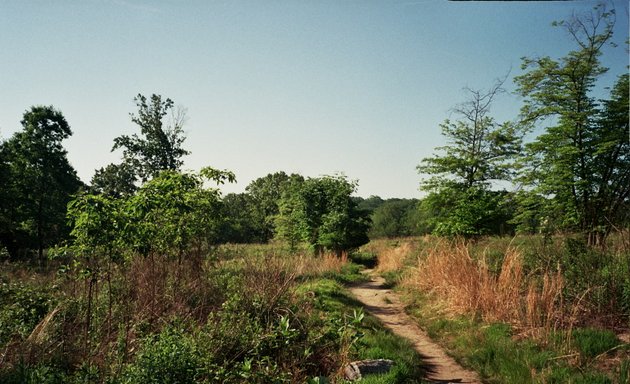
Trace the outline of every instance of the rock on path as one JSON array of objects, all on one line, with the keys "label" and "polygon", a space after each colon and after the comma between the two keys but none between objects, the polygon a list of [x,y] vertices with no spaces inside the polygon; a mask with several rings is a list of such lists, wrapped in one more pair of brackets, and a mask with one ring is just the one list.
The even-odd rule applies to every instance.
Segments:
[{"label": "rock on path", "polygon": [[379,276],[370,274],[371,281],[358,284],[349,288],[350,292],[364,305],[365,310],[377,318],[394,333],[411,341],[415,349],[422,357],[423,362],[427,365],[426,370],[428,374],[424,379],[436,383],[482,383],[478,375],[474,372],[466,369],[459,365],[454,359],[447,355],[443,349],[431,340],[428,336],[404,311],[404,307],[401,303],[398,295],[384,288],[384,279]]}]

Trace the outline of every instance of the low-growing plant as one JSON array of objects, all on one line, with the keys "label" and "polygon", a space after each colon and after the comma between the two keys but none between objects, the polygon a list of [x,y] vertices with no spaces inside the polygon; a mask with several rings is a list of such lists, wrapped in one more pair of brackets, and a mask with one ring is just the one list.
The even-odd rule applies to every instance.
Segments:
[{"label": "low-growing plant", "polygon": [[600,355],[613,350],[613,349],[621,344],[615,333],[609,330],[589,328],[579,328],[572,330],[571,335],[572,345],[576,348],[582,357],[587,358],[594,358]]}]

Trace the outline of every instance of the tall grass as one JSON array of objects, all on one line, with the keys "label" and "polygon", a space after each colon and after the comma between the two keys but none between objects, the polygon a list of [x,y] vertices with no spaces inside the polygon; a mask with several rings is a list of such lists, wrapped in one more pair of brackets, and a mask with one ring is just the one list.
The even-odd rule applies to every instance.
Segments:
[{"label": "tall grass", "polygon": [[425,254],[418,257],[417,266],[406,274],[403,280],[403,284],[438,296],[445,304],[445,309],[452,314],[470,314],[491,323],[497,321],[509,323],[522,331],[547,336],[558,326],[564,324],[566,309],[562,298],[563,280],[560,271],[553,272],[545,271],[534,276],[527,275],[523,266],[522,256],[517,248],[508,247],[498,272],[494,273],[489,266],[485,258],[476,259],[470,256],[470,248],[462,242],[450,242],[440,239],[434,246],[425,249]]},{"label": "tall grass", "polygon": [[[313,298],[295,293],[299,276],[313,276],[342,270],[348,263],[346,254],[341,258],[328,254],[318,257],[306,254],[289,254],[282,249],[263,246],[244,247],[229,245],[215,249],[208,257],[193,257],[174,260],[159,255],[135,256],[119,263],[101,263],[88,276],[81,270],[69,269],[55,278],[47,277],[46,281],[56,286],[54,300],[44,306],[30,300],[29,305],[39,311],[32,321],[20,312],[0,309],[0,326],[4,318],[22,321],[28,329],[13,329],[0,340],[0,382],[24,382],[26,376],[44,370],[67,381],[85,366],[98,378],[89,382],[145,382],[147,372],[160,368],[163,353],[194,351],[194,356],[181,360],[181,365],[197,364],[204,373],[201,381],[211,382],[215,380],[231,382],[249,382],[229,375],[257,375],[280,380],[302,382],[312,375],[335,373],[342,361],[342,353],[347,346],[338,333],[339,325],[321,314],[314,313]],[[7,296],[12,302],[23,296],[35,297],[30,288],[7,286]],[[43,301],[53,294],[44,292]],[[181,372],[190,373],[187,367]]]}]

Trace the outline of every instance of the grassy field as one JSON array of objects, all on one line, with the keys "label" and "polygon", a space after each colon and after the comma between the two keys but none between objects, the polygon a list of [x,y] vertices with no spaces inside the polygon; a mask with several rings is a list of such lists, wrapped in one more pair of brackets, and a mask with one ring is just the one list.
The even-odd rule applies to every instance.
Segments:
[{"label": "grassy field", "polygon": [[415,316],[424,328],[464,365],[477,370],[488,383],[629,383],[630,351],[626,339],[630,323],[630,249],[622,235],[617,235],[606,250],[594,250],[586,247],[576,239],[561,237],[549,239],[533,237],[507,238],[489,238],[467,243],[430,237],[374,241],[361,249],[364,254],[378,256],[377,270],[406,297],[409,312]]},{"label": "grassy field", "polygon": [[184,258],[180,261],[159,257],[134,257],[116,262],[91,263],[92,271],[65,265],[63,256],[51,263],[45,271],[22,264],[4,264],[0,276],[0,383],[283,383],[308,383],[342,382],[342,367],[351,360],[368,358],[385,358],[395,360],[397,364],[389,373],[365,379],[365,383],[407,383],[420,382],[422,362],[405,341],[387,332],[371,317],[362,312],[359,304],[348,296],[343,284],[361,280],[360,265],[332,255],[314,257],[304,253],[293,253],[274,245],[227,245],[216,248],[206,256]]}]

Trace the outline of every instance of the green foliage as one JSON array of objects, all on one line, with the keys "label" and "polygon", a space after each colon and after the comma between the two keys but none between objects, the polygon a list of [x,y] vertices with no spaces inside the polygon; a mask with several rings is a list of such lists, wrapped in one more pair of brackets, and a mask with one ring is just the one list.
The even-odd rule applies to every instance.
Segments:
[{"label": "green foliage", "polygon": [[[142,182],[158,175],[162,170],[179,170],[183,162],[180,158],[190,153],[182,148],[185,137],[183,131],[183,124],[186,116],[182,110],[173,113],[174,103],[171,99],[162,100],[160,95],[153,94],[149,101],[142,93],[133,98],[138,108],[137,114],[131,114],[131,121],[139,126],[142,137],[135,134],[131,136],[125,135],[115,138],[112,150],[123,148],[123,154],[124,162],[130,165]],[[170,113],[172,114],[172,122],[164,124],[163,118]]]},{"label": "green foliage", "polygon": [[[182,147],[185,138],[183,128],[186,118],[184,108],[174,109],[174,102],[170,99],[163,100],[162,96],[154,94],[149,98],[139,93],[134,99],[138,109],[137,114],[130,114],[132,122],[140,127],[140,134],[124,135],[115,138],[112,151],[123,148],[123,160],[121,164],[111,164],[97,170],[91,181],[92,187],[97,193],[103,193],[115,197],[128,196],[134,193],[137,188],[137,181],[143,183],[157,176],[163,171],[179,171],[183,164],[182,157],[191,153]],[[165,121],[166,116],[170,114],[170,121]]]},{"label": "green foliage", "polygon": [[158,253],[180,257],[185,250],[191,248],[194,244],[216,243],[221,225],[220,194],[219,189],[203,188],[204,179],[211,180],[218,184],[235,181],[232,172],[216,170],[208,167],[203,169],[199,174],[188,174],[171,171],[164,171],[138,189],[134,195],[117,199],[102,195],[83,194],[69,204],[68,216],[73,226],[74,246],[82,253],[103,250],[110,255],[119,251],[135,251],[143,254]]},{"label": "green foliage", "polygon": [[26,338],[51,309],[55,302],[52,295],[47,289],[43,289],[26,285],[20,282],[11,283],[0,280],[0,348],[10,341],[12,337]]},{"label": "green foliage", "polygon": [[253,198],[248,194],[244,193],[239,194],[229,193],[222,199],[221,210],[222,216],[225,218],[219,231],[219,243],[226,243],[244,244],[248,243],[263,243],[267,241],[265,230],[260,225],[254,204]]},{"label": "green foliage", "polygon": [[554,262],[559,264],[565,279],[565,294],[569,300],[584,296],[588,298],[588,304],[593,310],[601,313],[616,314],[626,318],[626,322],[630,320],[630,305],[628,300],[630,289],[630,258],[627,252],[616,253],[603,251],[589,247],[585,241],[581,239],[567,238],[564,243],[564,249]]},{"label": "green foliage", "polygon": [[140,351],[137,355],[133,364],[127,366],[119,382],[127,384],[180,384],[196,382],[200,382],[203,364],[202,357],[195,344],[195,340],[178,329],[168,328],[159,334],[148,338],[144,342]]},{"label": "green foliage", "polygon": [[506,223],[511,217],[508,194],[504,192],[491,191],[481,187],[472,187],[464,190],[456,188],[449,188],[445,187],[438,192],[432,193],[423,200],[423,209],[433,212],[429,221],[435,234],[442,236],[456,236],[473,237],[491,234],[502,234],[509,233],[511,229]]},{"label": "green foliage", "polygon": [[594,358],[601,354],[609,351],[618,346],[621,342],[617,338],[614,332],[607,330],[588,328],[575,329],[571,334],[572,338],[572,343],[584,358]]},{"label": "green foliage", "polygon": [[419,234],[418,229],[418,216],[419,208],[417,199],[388,199],[376,208],[371,215],[372,225],[369,233],[371,238],[387,237],[391,238],[396,237],[405,237]]},{"label": "green foliage", "polygon": [[91,180],[91,187],[95,192],[118,198],[131,195],[135,192],[137,188],[135,184],[137,181],[137,177],[133,168],[127,163],[122,163],[120,164],[110,164],[103,168],[96,170],[94,175]]},{"label": "green foliage", "polygon": [[24,253],[30,249],[37,249],[41,261],[44,249],[58,243],[68,235],[68,229],[65,224],[65,212],[66,204],[82,185],[66,156],[67,153],[61,142],[71,136],[72,132],[62,113],[51,106],[35,106],[25,112],[21,122],[23,130],[15,133],[11,138],[2,143],[0,150],[0,170],[3,174],[2,186],[3,201],[0,205],[0,240],[14,258],[19,252]]},{"label": "green foliage", "polygon": [[[566,29],[577,45],[577,50],[570,52],[558,62],[548,57],[523,59],[524,74],[515,78],[520,95],[526,99],[521,113],[524,124],[530,124],[550,118],[546,131],[526,146],[526,156],[523,160],[519,181],[528,187],[522,195],[525,201],[520,216],[524,219],[542,215],[542,221],[553,220],[560,229],[582,231],[587,234],[589,245],[601,244],[612,228],[620,224],[630,191],[630,150],[628,120],[628,74],[620,77],[612,92],[611,100],[605,101],[601,110],[592,94],[600,76],[608,71],[599,62],[603,47],[611,40],[614,22],[614,11],[607,12],[604,5],[598,5],[591,14],[577,15],[565,22],[557,23]],[[539,198],[531,199],[528,194],[536,194]],[[532,209],[537,211],[533,214],[526,213]]]},{"label": "green foliage", "polygon": [[429,212],[429,225],[436,234],[454,236],[474,236],[490,233],[501,233],[500,223],[506,222],[506,194],[489,190],[493,181],[510,181],[514,173],[515,158],[521,151],[522,132],[520,127],[508,122],[501,124],[496,123],[489,115],[491,105],[495,97],[502,92],[503,81],[498,81],[491,89],[485,92],[468,89],[471,99],[454,109],[462,119],[455,122],[447,120],[441,125],[443,136],[448,140],[449,145],[438,148],[443,154],[423,159],[421,164],[417,167],[418,171],[432,176],[422,182],[421,189],[430,192],[422,207],[424,213]]},{"label": "green foliage", "polygon": [[365,212],[358,210],[355,201],[350,197],[356,188],[356,183],[348,181],[344,176],[328,176],[319,178],[310,178],[299,184],[295,184],[283,197],[280,203],[280,213],[276,220],[276,224],[279,237],[288,241],[293,248],[300,242],[306,242],[318,253],[325,249],[332,250],[339,253],[353,249],[368,242],[367,231],[369,227],[369,219]]},{"label": "green foliage", "polygon": [[303,182],[304,178],[297,174],[288,175],[284,172],[280,171],[257,179],[253,181],[246,187],[246,191],[251,200],[251,208],[252,224],[260,231],[262,243],[274,238],[275,233],[275,219],[279,212],[279,205],[283,195],[288,194],[295,185]]}]

